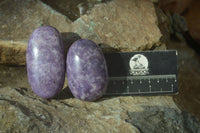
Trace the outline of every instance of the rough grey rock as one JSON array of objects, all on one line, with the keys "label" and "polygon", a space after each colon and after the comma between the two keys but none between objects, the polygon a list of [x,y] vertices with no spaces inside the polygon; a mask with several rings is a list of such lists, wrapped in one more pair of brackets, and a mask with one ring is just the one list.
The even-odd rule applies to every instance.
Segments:
[{"label": "rough grey rock", "polygon": [[0,2],[0,36],[0,64],[22,65],[26,65],[26,59],[25,61],[27,43],[31,34],[33,30],[40,26],[45,25],[50,25],[55,27],[61,32],[70,32],[71,29],[70,22],[67,17],[53,10],[49,7],[43,3],[38,0],[4,0]]},{"label": "rough grey rock", "polygon": [[[10,88],[1,88],[0,91],[0,119],[0,131],[5,132],[31,132],[35,133],[48,132],[63,132],[82,133],[89,132],[87,133],[102,132],[119,132],[136,133],[140,133],[137,129],[129,123],[124,122],[123,110],[119,106],[119,102],[116,98],[113,102],[103,101],[96,103],[83,102],[76,99],[60,100],[61,96],[55,99],[47,100],[39,98],[28,89],[22,88],[18,88],[14,89]],[[112,107],[109,105],[115,103],[116,105]],[[65,98],[70,97],[65,94]]]},{"label": "rough grey rock", "polygon": [[36,133],[43,132],[63,132],[82,133],[89,132],[87,133],[100,132],[110,132],[143,133],[166,132],[173,133],[180,132],[184,133],[189,132],[200,132],[200,125],[196,118],[185,112],[183,112],[177,108],[173,101],[172,97],[168,96],[142,97],[123,97],[103,98],[96,102],[86,102],[74,99],[67,88],[62,91],[58,96],[53,99],[49,100],[42,99],[36,96],[30,89],[20,88],[11,88],[8,87],[4,88],[0,88],[0,131],[5,132],[32,132]]},{"label": "rough grey rock", "polygon": [[31,33],[33,32],[33,30],[42,25],[50,25],[56,27],[60,32],[69,31],[71,27],[69,23],[72,21],[68,22],[68,18],[60,13],[53,10],[48,6],[38,0],[4,0],[4,1],[0,3],[0,19],[1,17],[0,24],[0,40],[19,41],[21,41],[27,43]]},{"label": "rough grey rock", "polygon": [[186,112],[180,112],[175,109],[156,106],[143,106],[144,110],[145,111],[139,112],[128,112],[129,118],[127,121],[131,123],[140,130],[141,133],[148,133],[146,132],[153,133],[179,133],[177,132],[186,133],[200,133],[200,128],[198,120],[193,116],[189,114]]}]

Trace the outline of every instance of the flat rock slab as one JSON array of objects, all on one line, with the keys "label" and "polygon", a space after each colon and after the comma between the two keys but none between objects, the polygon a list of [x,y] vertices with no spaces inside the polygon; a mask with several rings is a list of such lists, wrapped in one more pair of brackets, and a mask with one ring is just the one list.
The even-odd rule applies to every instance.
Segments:
[{"label": "flat rock slab", "polygon": [[95,102],[84,102],[71,97],[69,92],[64,91],[56,98],[51,100],[47,100],[39,98],[29,89],[21,88],[12,88],[8,87],[0,89],[0,126],[0,131],[5,132],[31,132],[35,133],[44,132],[74,132],[78,133],[93,132],[110,132],[143,133],[147,132],[152,133],[159,132],[166,132],[175,133],[180,132],[184,133],[193,132],[200,132],[200,125],[196,118],[185,112],[180,111],[174,103],[172,97],[168,96],[142,97],[120,97],[101,99]]},{"label": "flat rock slab", "polygon": [[160,45],[160,39],[162,35],[159,29],[157,15],[154,6],[152,2],[147,0],[114,0],[104,4],[99,4],[94,6],[89,15],[85,15],[83,16],[73,23],[74,31],[80,35],[80,36],[85,38],[94,39],[96,43],[101,43],[103,48],[107,48],[107,49],[111,48],[121,51],[134,51],[138,50],[151,49],[152,46],[156,45]]},{"label": "flat rock slab", "polygon": [[28,1],[26,0],[18,1],[8,0],[4,0],[4,1],[0,3],[0,19],[1,17],[0,26],[0,40],[17,41],[25,42],[27,44],[29,38],[34,29],[40,26],[45,25],[50,25],[56,27],[60,32],[69,31],[70,31],[70,27],[68,23],[66,21],[66,17],[60,13],[56,12],[46,5],[39,1],[32,0]]},{"label": "flat rock slab", "polygon": [[24,0],[20,1],[7,0],[3,0],[0,4],[0,38],[0,64],[22,65],[26,65],[26,49],[28,41],[29,38],[34,29],[40,26],[45,25],[50,25],[56,27],[60,32],[69,31],[70,31],[71,25],[66,21],[66,17],[58,12],[53,12],[55,11],[41,2],[32,0],[28,1]]},{"label": "flat rock slab", "polygon": [[[20,1],[6,0],[2,0],[0,3],[0,19],[1,17],[0,26],[0,64],[4,64],[25,65],[25,55],[27,43],[30,36],[34,29],[40,26],[45,25],[50,25],[56,27],[62,34],[65,41],[67,38],[65,45],[70,42],[71,43],[76,40],[80,38],[91,39],[102,47],[104,51],[110,52],[113,51],[131,51],[146,50],[160,45],[164,43],[161,38],[169,37],[168,32],[161,32],[159,26],[161,21],[162,25],[167,21],[166,17],[161,10],[157,10],[157,8],[151,1],[145,0],[117,0],[109,1],[105,3],[100,3],[96,4],[90,9],[90,13],[83,15],[75,21],[71,21],[68,16],[66,16],[40,1],[30,0],[28,1],[24,0]],[[72,38],[69,38],[68,33],[76,35],[76,39]],[[167,27],[165,27],[161,30],[168,31]]]}]

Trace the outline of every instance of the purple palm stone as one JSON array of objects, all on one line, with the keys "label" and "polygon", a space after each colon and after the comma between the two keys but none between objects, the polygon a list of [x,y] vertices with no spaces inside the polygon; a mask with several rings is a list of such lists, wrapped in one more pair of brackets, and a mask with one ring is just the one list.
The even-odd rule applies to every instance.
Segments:
[{"label": "purple palm stone", "polygon": [[48,26],[43,26],[38,28],[32,33],[28,43],[27,51],[26,56],[27,65],[28,79],[32,89],[34,93],[43,98],[51,98],[55,96],[62,88],[64,83],[65,77],[65,58],[64,53],[63,42],[60,34],[54,27]]},{"label": "purple palm stone", "polygon": [[105,92],[107,87],[108,75],[106,63],[104,56],[100,48],[93,42],[89,40],[85,39],[81,39],[73,43],[68,52],[67,57],[67,74],[68,84],[71,91],[73,95],[77,98],[81,100],[88,101],[94,101],[101,97]]}]

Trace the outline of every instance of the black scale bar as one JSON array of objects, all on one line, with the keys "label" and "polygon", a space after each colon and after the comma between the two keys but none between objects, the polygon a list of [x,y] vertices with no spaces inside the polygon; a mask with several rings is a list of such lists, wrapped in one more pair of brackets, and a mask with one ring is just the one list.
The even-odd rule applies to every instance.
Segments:
[{"label": "black scale bar", "polygon": [[105,56],[108,67],[109,79],[107,90],[105,96],[110,96],[131,95],[153,95],[174,94],[178,94],[177,66],[177,51],[148,51],[146,52],[136,52],[106,53]]}]

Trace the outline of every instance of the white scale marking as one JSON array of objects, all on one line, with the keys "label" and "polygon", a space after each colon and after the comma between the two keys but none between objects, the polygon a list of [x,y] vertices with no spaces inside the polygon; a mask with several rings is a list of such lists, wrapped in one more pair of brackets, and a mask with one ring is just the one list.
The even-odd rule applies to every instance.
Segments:
[{"label": "white scale marking", "polygon": [[149,90],[151,93],[151,85],[149,85]]},{"label": "white scale marking", "polygon": [[159,80],[157,80],[157,83],[159,83]]},{"label": "white scale marking", "polygon": [[153,75],[145,76],[131,76],[117,77],[110,77],[109,80],[120,80],[124,79],[129,80],[136,80],[140,79],[138,80],[145,79],[156,79],[160,78],[158,79],[163,78],[161,79],[166,78],[167,83],[168,82],[168,78],[172,79],[170,78],[176,78],[176,75],[172,75],[174,74],[170,75],[155,75],[151,76]]},{"label": "white scale marking", "polygon": [[[149,84],[151,83],[151,79],[156,79],[157,77],[157,82],[159,82],[158,79],[159,78],[165,79],[167,84],[169,82],[168,78],[174,78],[174,81],[177,82],[176,77],[176,75],[157,75],[155,76],[144,76],[146,77],[140,76],[138,76],[134,77],[136,76],[120,77],[112,77],[108,79],[111,81],[125,79],[126,80],[131,80],[128,82],[132,81],[131,82],[132,85],[134,81],[132,80],[137,80],[139,79],[141,84],[142,81],[141,80],[146,78],[147,79],[148,79]],[[140,88],[138,91],[138,92],[133,92],[129,92],[130,85],[129,87],[127,87],[128,92],[124,92],[123,94],[126,94],[124,95],[129,94],[129,95],[132,94],[138,94],[138,93],[139,91],[140,95],[142,93],[146,94],[145,93],[149,94],[147,93],[160,93],[158,92],[167,93],[172,93],[174,90],[174,86],[175,85],[171,84],[171,90],[163,91],[162,89],[164,88],[159,88],[162,90],[158,91],[152,91],[152,89],[150,88],[152,88],[150,84],[149,87],[149,91],[147,92],[141,92]],[[122,93],[117,92],[119,93],[109,93],[105,95],[122,94]],[[122,81],[122,84],[125,84],[125,81]],[[112,83],[115,83],[116,85],[116,82],[116,81]]]},{"label": "white scale marking", "polygon": [[[149,92],[139,92],[140,93],[144,93],[142,94],[148,93],[146,94],[151,93],[160,93],[160,91],[153,91]],[[127,94],[138,94],[138,92],[126,92],[122,94],[124,94],[126,95]],[[106,95],[118,95],[122,93],[109,93]],[[174,91],[161,91],[164,93],[172,93]]]},{"label": "white scale marking", "polygon": [[129,86],[127,86],[127,92],[129,92]]}]

